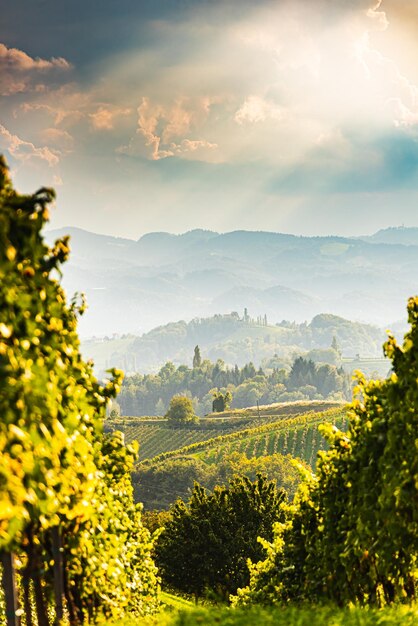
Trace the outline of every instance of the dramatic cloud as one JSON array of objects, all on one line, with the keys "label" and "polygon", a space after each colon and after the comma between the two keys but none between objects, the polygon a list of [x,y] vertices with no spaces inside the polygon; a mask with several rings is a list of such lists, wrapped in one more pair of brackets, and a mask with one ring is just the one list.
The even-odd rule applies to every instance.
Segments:
[{"label": "dramatic cloud", "polygon": [[94,112],[89,114],[92,121],[93,127],[97,130],[113,130],[114,128],[115,119],[120,116],[128,115],[132,112],[130,108],[119,108],[117,107],[111,108],[107,106],[101,106]]},{"label": "dramatic cloud", "polygon": [[24,162],[29,161],[33,159],[45,161],[50,167],[56,166],[59,161],[57,154],[52,151],[47,147],[42,147],[40,148],[29,142],[25,141],[9,132],[4,126],[0,124],[0,151],[8,151],[17,161]]},{"label": "dramatic cloud", "polygon": [[[228,230],[240,224],[245,228],[328,230],[355,232],[355,219],[369,219],[365,230],[387,224],[391,206],[399,207],[397,196],[418,185],[416,161],[418,134],[418,39],[418,12],[416,0],[260,0],[219,0],[157,3],[151,0],[119,1],[116,19],[114,2],[103,0],[100,20],[90,4],[75,0],[68,14],[71,36],[58,29],[63,15],[53,0],[43,0],[48,25],[44,32],[34,6],[26,0],[16,0],[34,29],[28,29],[19,19],[0,28],[0,103],[2,114],[1,146],[8,156],[31,174],[42,162],[61,185],[61,198],[69,221],[94,229],[98,220],[103,230],[128,234],[155,229],[184,230],[194,225]],[[416,222],[412,190],[399,210],[399,219]],[[7,11],[16,16],[15,2]]]},{"label": "dramatic cloud", "polygon": [[149,98],[143,97],[140,105],[137,110],[138,116],[138,127],[135,136],[127,146],[121,147],[118,152],[129,154],[141,154],[153,160],[159,160],[168,157],[186,155],[190,153],[198,153],[202,157],[202,150],[212,151],[218,148],[217,144],[196,136],[197,129],[201,129],[210,115],[211,101],[208,97],[199,99],[185,98],[165,106],[152,103]]},{"label": "dramatic cloud", "polygon": [[[141,102],[138,108],[138,129],[122,152],[158,160],[174,157],[189,159],[188,151],[178,148],[186,141],[198,141],[217,148],[196,154],[197,159],[231,163],[259,159],[271,164],[294,166],[305,161],[323,135],[331,136],[339,129],[348,141],[351,132],[370,124],[377,134],[395,127],[412,127],[417,111],[417,87],[401,71],[395,61],[377,49],[372,38],[390,30],[389,21],[380,1],[354,0],[350,2],[290,0],[286,2],[265,2],[255,6],[244,5],[243,11],[225,11],[225,5],[215,3],[210,11],[206,4],[192,12],[185,21],[159,22],[152,25],[156,42],[165,39],[165,45],[158,49],[152,46],[146,51],[147,67],[136,66],[134,60],[128,71],[118,67],[113,75],[117,84],[119,74],[131,83],[136,70],[142,75]],[[180,51],[174,55],[171,42],[181,42]]]},{"label": "dramatic cloud", "polygon": [[15,48],[8,48],[2,43],[0,43],[0,96],[7,96],[33,89],[42,90],[44,87],[43,80],[43,76],[47,73],[53,70],[66,71],[72,66],[63,58],[52,58],[49,60],[31,57],[23,51]]}]

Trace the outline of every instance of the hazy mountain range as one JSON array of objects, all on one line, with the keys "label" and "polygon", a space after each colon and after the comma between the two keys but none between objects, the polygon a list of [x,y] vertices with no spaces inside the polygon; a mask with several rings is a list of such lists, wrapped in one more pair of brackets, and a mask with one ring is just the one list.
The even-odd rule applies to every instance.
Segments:
[{"label": "hazy mountain range", "polygon": [[258,366],[289,369],[296,357],[302,355],[316,362],[327,363],[338,366],[343,365],[348,372],[361,368],[367,374],[375,372],[385,377],[390,367],[389,361],[383,359],[382,345],[387,336],[381,328],[348,320],[329,314],[321,314],[314,317],[310,323],[283,322],[273,325],[266,324],[266,319],[256,320],[233,313],[205,318],[196,318],[187,323],[183,321],[173,322],[156,328],[140,336],[126,335],[119,337],[89,339],[82,342],[83,355],[87,358],[93,358],[97,374],[101,375],[110,367],[122,368],[127,374],[137,372],[143,373],[157,372],[165,362],[171,361],[178,366],[183,365],[192,366],[195,345],[199,345],[203,359],[209,358],[213,363],[220,359],[227,365],[232,367],[236,364],[241,367],[250,362]]},{"label": "hazy mountain range", "polygon": [[97,234],[74,228],[66,228],[48,232],[48,242],[67,233],[71,236],[71,258],[64,268],[63,284],[69,295],[82,290],[87,296],[89,310],[81,321],[80,332],[84,336],[131,332],[139,334],[157,326],[173,321],[236,311],[241,315],[245,307],[253,317],[266,314],[270,323],[285,320],[305,321],[320,313],[330,313],[380,326],[393,325],[394,320],[404,319],[407,297],[418,292],[418,228],[400,228],[384,229],[369,237],[347,238],[333,236],[321,237],[304,237],[278,233],[239,231],[222,234],[210,231],[195,230],[179,235],[161,232],[144,235],[138,241]]}]

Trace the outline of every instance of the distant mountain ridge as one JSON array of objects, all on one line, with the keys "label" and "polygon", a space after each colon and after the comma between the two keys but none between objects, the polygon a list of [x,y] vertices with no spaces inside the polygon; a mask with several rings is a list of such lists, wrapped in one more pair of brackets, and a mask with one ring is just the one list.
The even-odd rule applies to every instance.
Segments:
[{"label": "distant mountain ridge", "polygon": [[380,230],[372,236],[362,238],[365,240],[376,242],[392,244],[411,245],[418,245],[418,227],[408,227],[400,226],[398,227],[391,227]]},{"label": "distant mountain ridge", "polygon": [[392,320],[403,318],[407,298],[418,292],[418,229],[398,228],[382,230],[370,237],[353,238],[333,236],[307,237],[271,232],[239,230],[223,234],[204,230],[194,230],[178,235],[161,232],[144,235],[137,241],[93,233],[74,228],[66,228],[46,233],[49,241],[65,234],[71,235],[71,261],[65,266],[63,283],[69,293],[85,291],[90,308],[80,326],[83,336],[130,332],[139,333],[176,319],[189,319],[237,310],[240,314],[246,306],[253,316],[266,315],[274,322],[284,319],[303,321],[325,312],[380,325],[389,325]]},{"label": "distant mountain ridge", "polygon": [[[270,361],[270,367],[290,367],[296,355],[308,353],[314,361],[323,361],[337,365],[342,357],[353,359],[358,355],[371,359],[383,359],[382,344],[385,338],[384,330],[373,326],[351,321],[331,314],[321,314],[314,317],[310,323],[283,322],[279,324],[269,324],[267,318],[253,319],[249,315],[239,316],[237,312],[205,318],[196,318],[187,323],[183,320],[159,326],[140,336],[127,335],[120,338],[94,339],[87,340],[81,345],[86,358],[93,358],[98,374],[111,367],[120,367],[126,372],[157,372],[168,360],[178,365],[191,365],[195,346],[199,345],[203,358],[208,358],[214,362],[221,358],[228,366],[242,366],[251,361],[257,366]],[[338,352],[330,349],[335,340],[338,346]],[[390,365],[386,364],[385,373]]]}]

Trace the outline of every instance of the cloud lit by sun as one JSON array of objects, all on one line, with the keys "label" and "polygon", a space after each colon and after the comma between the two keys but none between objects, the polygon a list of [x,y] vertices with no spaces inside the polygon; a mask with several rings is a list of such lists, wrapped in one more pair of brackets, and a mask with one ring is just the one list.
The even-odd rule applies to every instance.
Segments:
[{"label": "cloud lit by sun", "polygon": [[[0,31],[1,111],[0,149],[7,154],[20,184],[30,187],[36,178],[46,184],[54,178],[63,182],[60,191],[65,211],[64,223],[71,219],[86,227],[92,226],[73,188],[75,179],[83,184],[91,214],[103,217],[103,230],[125,232],[129,222],[138,233],[153,229],[184,230],[195,225],[221,229],[233,228],[238,211],[246,228],[295,229],[303,216],[306,229],[326,228],[348,232],[352,226],[344,221],[344,211],[361,211],[359,205],[367,203],[370,218],[365,229],[375,228],[379,197],[381,226],[399,194],[403,194],[404,222],[412,219],[418,168],[418,70],[416,66],[418,12],[415,1],[377,0],[264,0],[260,2],[185,2],[175,10],[166,4],[141,0],[135,10],[121,1],[120,24],[125,18],[126,38],[121,40],[112,29],[111,3],[104,2],[102,19],[88,39],[80,36],[77,59],[69,42],[52,41],[48,49],[38,50],[23,26],[9,21],[10,42]],[[108,193],[119,199],[112,215]],[[248,206],[257,206],[262,223],[248,210]],[[200,206],[190,218],[189,206]],[[123,211],[127,219],[112,222]],[[95,46],[94,37],[108,46]],[[46,4],[54,16],[52,0]]]}]

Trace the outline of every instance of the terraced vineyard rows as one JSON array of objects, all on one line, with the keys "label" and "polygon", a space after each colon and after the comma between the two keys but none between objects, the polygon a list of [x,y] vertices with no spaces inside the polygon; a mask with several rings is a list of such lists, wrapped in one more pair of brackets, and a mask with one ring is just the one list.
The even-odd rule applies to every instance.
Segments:
[{"label": "terraced vineyard rows", "polygon": [[317,453],[327,447],[326,441],[319,431],[318,426],[324,421],[328,421],[334,424],[343,431],[347,426],[347,418],[340,413],[321,421],[293,427],[290,424],[283,428],[279,423],[276,430],[263,434],[255,434],[232,440],[220,445],[203,451],[196,455],[207,463],[218,463],[224,455],[234,452],[244,453],[249,458],[270,455],[276,453],[289,454],[293,457],[302,458],[314,468],[316,463]]},{"label": "terraced vineyard rows", "polygon": [[270,421],[255,428],[249,428],[203,440],[202,436],[195,442],[177,449],[172,449],[152,458],[152,464],[178,456],[196,456],[208,463],[216,463],[225,455],[235,451],[245,453],[247,457],[262,456],[278,452],[302,458],[315,467],[317,451],[326,448],[326,442],[319,432],[318,428],[321,423],[330,422],[342,429],[346,429],[347,421],[346,414],[343,408],[339,407],[318,413],[313,412],[279,420]]},{"label": "terraced vineyard rows", "polygon": [[179,454],[197,454],[209,462],[216,462],[227,449],[245,452],[247,456],[259,456],[279,452],[292,454],[301,449],[302,441],[306,440],[313,449],[308,461],[315,460],[317,451],[324,443],[323,439],[308,428],[294,437],[290,430],[307,426],[304,422],[323,421],[326,414],[342,413],[341,406],[334,403],[302,402],[298,403],[279,404],[235,411],[230,411],[203,419],[197,424],[173,428],[164,418],[146,418],[122,417],[108,424],[110,428],[120,430],[124,433],[126,444],[136,439],[140,445],[139,456],[140,462],[154,460],[158,460]]},{"label": "terraced vineyard rows", "polygon": [[126,444],[136,440],[140,443],[139,457],[141,461],[152,458],[166,452],[179,449],[194,443],[216,438],[220,433],[228,434],[249,426],[258,426],[272,419],[265,416],[259,419],[227,419],[223,424],[218,424],[212,419],[205,420],[206,423],[195,426],[180,427],[174,428],[169,426],[167,420],[147,420],[136,418],[125,418],[113,427],[124,432]]},{"label": "terraced vineyard rows", "polygon": [[[129,426],[123,430],[125,435],[125,441],[128,443],[134,440],[139,441],[140,445],[139,457],[141,461],[146,459],[150,459],[162,453],[184,447],[194,443],[214,438],[219,434],[219,429],[201,429],[183,428],[175,429],[160,425],[138,425],[136,426]],[[233,431],[232,427],[227,433]]]}]

